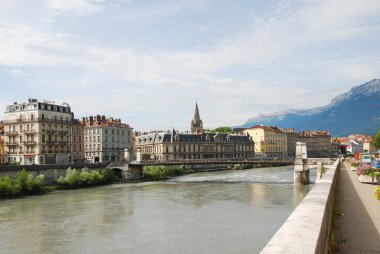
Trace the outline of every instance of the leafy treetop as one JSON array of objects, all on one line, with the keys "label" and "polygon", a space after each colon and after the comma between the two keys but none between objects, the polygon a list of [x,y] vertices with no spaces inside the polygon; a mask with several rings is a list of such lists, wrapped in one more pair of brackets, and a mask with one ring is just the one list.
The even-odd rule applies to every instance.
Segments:
[{"label": "leafy treetop", "polygon": [[380,149],[380,130],[378,130],[376,134],[372,137],[372,143],[371,141],[372,146],[376,149]]},{"label": "leafy treetop", "polygon": [[226,126],[222,126],[214,129],[204,129],[205,132],[217,132],[224,133],[228,133],[232,132],[232,129],[229,127]]}]

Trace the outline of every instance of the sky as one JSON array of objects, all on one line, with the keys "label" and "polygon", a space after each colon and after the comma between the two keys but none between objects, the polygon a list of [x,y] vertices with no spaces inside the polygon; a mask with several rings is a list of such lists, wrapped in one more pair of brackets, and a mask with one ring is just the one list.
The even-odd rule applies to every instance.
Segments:
[{"label": "sky", "polygon": [[76,118],[99,114],[121,119],[138,131],[179,129],[189,131],[196,101],[205,128],[241,125],[254,116],[289,109],[307,109],[328,104],[332,98],[350,89],[380,76],[380,1],[376,0],[265,0],[36,0],[0,0],[0,107],[5,111],[6,106],[15,102],[25,102],[29,98],[54,101],[58,104],[69,103]]}]

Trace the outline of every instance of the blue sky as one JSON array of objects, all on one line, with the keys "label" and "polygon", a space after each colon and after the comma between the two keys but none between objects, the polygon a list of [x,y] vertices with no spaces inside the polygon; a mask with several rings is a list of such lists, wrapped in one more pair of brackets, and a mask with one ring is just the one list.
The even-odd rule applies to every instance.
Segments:
[{"label": "blue sky", "polygon": [[9,103],[26,101],[30,97],[55,101],[57,103],[68,102],[77,117],[99,114],[120,118],[137,130],[172,129],[189,130],[196,100],[205,126],[211,128],[223,125],[238,125],[259,114],[291,109],[304,109],[325,105],[335,96],[372,79],[380,77],[380,0],[343,0],[309,1],[286,0],[282,1],[226,0],[135,0],[0,0],[0,107],[4,109]]}]

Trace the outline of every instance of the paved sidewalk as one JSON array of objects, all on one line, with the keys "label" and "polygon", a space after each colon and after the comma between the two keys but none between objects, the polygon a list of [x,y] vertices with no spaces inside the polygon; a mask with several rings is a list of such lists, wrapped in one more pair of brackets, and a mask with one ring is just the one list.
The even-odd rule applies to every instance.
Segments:
[{"label": "paved sidewalk", "polygon": [[359,183],[357,173],[352,171],[343,163],[339,175],[337,185],[337,190],[335,200],[335,211],[338,215],[336,221],[335,239],[339,246],[339,250],[333,253],[358,254],[362,253],[371,254],[373,253],[380,254],[380,202],[374,199],[373,194],[376,185]]}]

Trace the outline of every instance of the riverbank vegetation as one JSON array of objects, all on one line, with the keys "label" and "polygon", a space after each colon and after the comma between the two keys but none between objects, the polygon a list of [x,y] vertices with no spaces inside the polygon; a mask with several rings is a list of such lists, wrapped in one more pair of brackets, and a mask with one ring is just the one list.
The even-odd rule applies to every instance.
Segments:
[{"label": "riverbank vegetation", "polygon": [[31,195],[39,195],[61,189],[74,189],[109,184],[119,181],[112,169],[107,168],[96,170],[90,170],[86,168],[79,170],[68,168],[65,176],[59,177],[56,184],[46,184],[44,175],[33,176],[24,169],[17,173],[13,179],[11,176],[0,177],[0,199],[5,199],[14,198]]},{"label": "riverbank vegetation", "polygon": [[235,170],[248,169],[252,169],[253,167],[253,165],[251,164],[235,164],[233,165],[232,165],[231,169]]},{"label": "riverbank vegetation", "polygon": [[65,176],[59,177],[57,181],[58,187],[62,189],[73,189],[87,187],[109,184],[115,182],[117,178],[112,169],[108,168],[97,170],[90,170],[86,168],[79,170],[68,168]]},{"label": "riverbank vegetation", "polygon": [[45,178],[42,174],[34,177],[30,174],[24,169],[18,172],[14,178],[8,176],[0,177],[0,199],[9,198],[13,198],[28,195],[38,195],[48,193],[51,189],[45,183]]},{"label": "riverbank vegetation", "polygon": [[188,169],[187,169],[183,166],[145,166],[144,169],[144,179],[147,180],[155,180],[153,181],[160,180],[165,180],[169,178],[170,177],[183,175],[188,174],[193,172],[192,170]]}]

